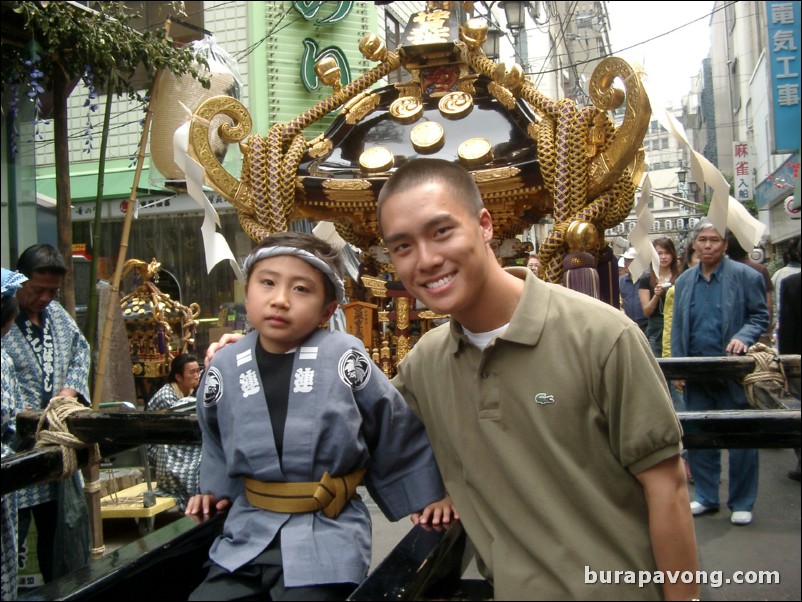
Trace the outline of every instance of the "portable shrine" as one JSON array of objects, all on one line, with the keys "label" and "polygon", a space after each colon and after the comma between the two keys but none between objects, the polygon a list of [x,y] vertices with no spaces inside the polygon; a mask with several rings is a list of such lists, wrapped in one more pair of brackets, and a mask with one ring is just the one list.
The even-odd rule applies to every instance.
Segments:
[{"label": "portable shrine", "polygon": [[134,270],[139,284],[132,292],[124,296],[120,302],[128,336],[131,357],[138,396],[147,402],[151,395],[166,381],[172,358],[193,349],[200,308],[196,302],[186,306],[162,291],[157,286],[161,264],[154,258],[149,264],[135,258],[126,262],[124,275]]}]

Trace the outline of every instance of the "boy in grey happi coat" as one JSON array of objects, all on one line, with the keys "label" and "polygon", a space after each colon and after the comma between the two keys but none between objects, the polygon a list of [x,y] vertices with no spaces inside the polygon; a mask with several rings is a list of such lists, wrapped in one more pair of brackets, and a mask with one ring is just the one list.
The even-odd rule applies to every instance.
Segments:
[{"label": "boy in grey happi coat", "polygon": [[339,256],[331,246],[311,235],[281,232],[265,239],[246,260],[246,310],[254,331],[216,353],[198,389],[198,416],[202,431],[201,494],[189,500],[187,515],[229,508],[224,530],[211,547],[207,580],[192,594],[192,599],[231,599],[266,594],[272,599],[344,599],[366,575],[370,561],[371,531],[369,511],[354,490],[363,477],[369,492],[391,521],[422,510],[425,520],[449,522],[454,513],[444,489],[424,428],[383,373],[373,363],[360,340],[348,334],[318,329],[331,317],[344,296]]}]

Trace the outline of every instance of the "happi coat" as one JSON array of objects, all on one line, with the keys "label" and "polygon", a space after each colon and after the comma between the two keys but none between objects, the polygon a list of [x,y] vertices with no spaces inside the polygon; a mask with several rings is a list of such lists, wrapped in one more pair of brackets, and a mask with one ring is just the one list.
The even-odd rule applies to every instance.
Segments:
[{"label": "happi coat", "polygon": [[335,520],[320,512],[284,514],[251,507],[244,494],[243,476],[266,482],[318,482],[326,470],[335,478],[366,467],[365,485],[387,518],[395,521],[442,498],[445,493],[425,430],[384,374],[369,358],[361,341],[346,333],[318,330],[294,352],[293,381],[290,385],[281,464],[278,460],[267,403],[256,360],[257,331],[217,352],[199,387],[198,416],[202,431],[201,492],[233,501],[221,536],[211,545],[210,559],[231,571],[256,558],[280,531],[285,586],[293,587],[322,583],[358,583],[366,577],[371,557],[371,527],[369,511],[360,498],[353,498]]},{"label": "happi coat", "polygon": [[[173,444],[158,444],[149,446],[149,457],[156,470],[155,477],[158,488],[164,494],[175,498],[181,510],[185,508],[189,498],[198,493],[199,483],[199,469],[201,457],[201,447],[196,444],[183,445]],[[157,391],[148,403],[148,411],[169,411],[187,401],[175,383],[167,383]]]},{"label": "happi coat", "polygon": [[[90,399],[88,381],[90,362],[90,346],[72,317],[58,302],[52,301],[42,313],[42,336],[41,341],[33,335],[35,327],[22,311],[3,340],[3,348],[12,359],[24,409],[29,410],[43,410],[52,398],[65,388],[75,389],[88,403]],[[19,508],[28,508],[54,499],[54,484],[43,484],[19,491]]]},{"label": "happi coat", "polygon": [[[0,528],[2,532],[2,562],[0,566],[0,595],[3,600],[12,600],[17,598],[18,552],[18,541],[17,492],[13,491],[2,496],[0,503]],[[15,421],[17,412],[21,409],[20,397],[13,362],[4,348],[0,348],[1,384],[0,388],[2,396],[2,458],[15,453],[16,431]]]}]

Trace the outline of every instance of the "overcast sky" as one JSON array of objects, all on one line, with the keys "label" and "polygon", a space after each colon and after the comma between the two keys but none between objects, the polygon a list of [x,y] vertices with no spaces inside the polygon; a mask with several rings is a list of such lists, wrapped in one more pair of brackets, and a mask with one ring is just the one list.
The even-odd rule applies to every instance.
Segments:
[{"label": "overcast sky", "polygon": [[707,56],[710,46],[709,22],[714,1],[631,1],[613,0],[608,2],[608,11],[610,19],[610,38],[613,54],[629,61],[639,63],[645,68],[652,93],[666,106],[679,103],[683,94],[687,94],[690,87],[690,78],[699,72],[702,60]]}]

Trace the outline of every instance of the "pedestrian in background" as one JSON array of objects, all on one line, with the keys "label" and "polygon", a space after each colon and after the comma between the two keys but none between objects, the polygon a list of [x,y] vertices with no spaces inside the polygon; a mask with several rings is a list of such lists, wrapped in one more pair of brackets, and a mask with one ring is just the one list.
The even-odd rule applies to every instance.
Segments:
[{"label": "pedestrian in background", "polygon": [[[764,279],[754,270],[725,256],[728,246],[726,234],[719,233],[708,220],[702,220],[696,225],[694,246],[699,257],[699,264],[686,271],[677,279],[671,337],[672,354],[679,357],[717,357],[730,354],[743,355],[757,341],[768,325]],[[729,488],[727,504],[731,511],[731,523],[738,525],[751,524],[758,487],[758,449],[729,449]],[[735,379],[707,379],[687,380],[685,387],[687,408],[691,411],[726,410],[744,410],[750,407],[742,384]],[[695,498],[691,505],[692,514],[697,515],[718,511],[721,464],[721,451],[717,449],[690,449],[688,455],[695,486]]]},{"label": "pedestrian in background", "polygon": [[619,288],[621,299],[621,307],[626,315],[638,325],[645,335],[648,323],[648,317],[644,312],[640,297],[638,285],[634,282],[630,273],[629,268],[636,256],[636,250],[631,246],[622,256],[620,260],[623,262],[624,272],[619,278]]},{"label": "pedestrian in background", "polygon": [[[180,510],[184,510],[190,497],[199,493],[199,473],[201,457],[201,445],[173,445],[159,444],[150,446],[149,457],[156,470],[155,477],[158,489],[165,495],[175,498]],[[200,377],[200,369],[197,357],[187,352],[172,359],[167,383],[157,391],[149,401],[146,409],[150,411],[171,411],[179,406],[192,396],[199,383]],[[194,408],[195,399],[191,398]]]},{"label": "pedestrian in background", "polygon": [[[676,289],[672,286],[666,294],[664,306],[664,325],[663,336],[662,357],[671,357],[671,334],[674,308],[674,304]],[[694,247],[694,240],[690,240],[687,244],[686,248],[683,254],[682,272],[693,267],[699,263],[699,259]],[[682,409],[684,409],[684,400],[682,403]]]},{"label": "pedestrian in background", "polygon": [[[781,354],[802,354],[802,322],[800,318],[800,313],[802,309],[802,302],[800,298],[800,289],[802,281],[802,273],[798,272],[784,278],[780,284],[780,292],[778,342],[778,349]],[[800,399],[800,376],[789,378],[789,389],[792,395],[798,400]],[[800,471],[800,449],[796,447],[797,464],[795,468],[788,473],[788,477],[799,482],[802,475]]]},{"label": "pedestrian in background", "polygon": [[777,332],[779,319],[781,311],[780,286],[784,278],[793,274],[798,273],[802,270],[800,266],[800,238],[796,237],[790,241],[790,244],[783,254],[784,266],[776,271],[772,276],[772,282],[774,297],[774,310],[775,322],[773,326],[772,332]]},{"label": "pedestrian in background", "polygon": [[675,246],[669,238],[662,237],[654,240],[653,244],[659,258],[659,272],[657,273],[651,268],[641,276],[638,282],[639,294],[643,310],[648,319],[646,334],[655,357],[662,357],[662,337],[664,322],[664,312],[665,294],[673,285],[680,273]]},{"label": "pedestrian in background", "polygon": [[529,255],[527,262],[527,268],[529,268],[535,276],[540,277],[540,261],[536,251],[532,251]]},{"label": "pedestrian in background", "polygon": [[[774,319],[773,300],[774,287],[767,267],[763,264],[752,259],[749,254],[740,244],[734,234],[730,231],[727,235],[727,256],[731,259],[748,266],[759,273],[763,279],[767,307],[769,314],[769,325],[773,324]],[[769,336],[769,330],[767,326],[766,332],[761,334],[761,342],[769,346],[773,345],[772,337]]]}]

